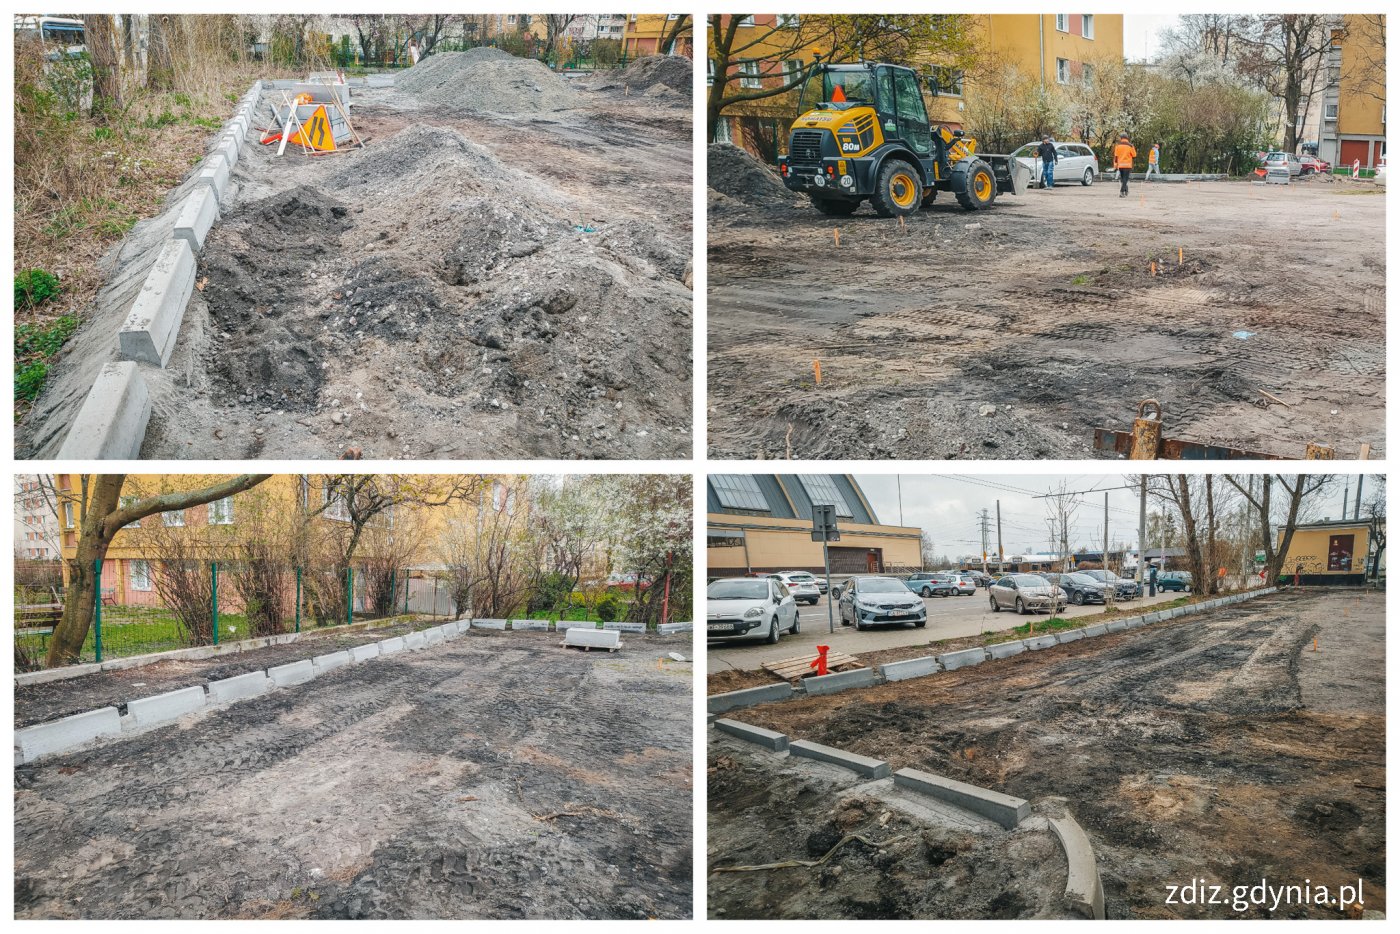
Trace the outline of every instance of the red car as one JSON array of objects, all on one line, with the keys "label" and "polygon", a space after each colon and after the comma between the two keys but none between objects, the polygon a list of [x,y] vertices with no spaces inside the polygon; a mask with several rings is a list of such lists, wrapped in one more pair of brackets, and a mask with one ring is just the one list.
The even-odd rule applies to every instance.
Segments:
[{"label": "red car", "polygon": [[1314,173],[1325,174],[1331,171],[1331,164],[1312,155],[1303,155],[1300,158],[1302,169],[1301,175],[1306,175]]}]

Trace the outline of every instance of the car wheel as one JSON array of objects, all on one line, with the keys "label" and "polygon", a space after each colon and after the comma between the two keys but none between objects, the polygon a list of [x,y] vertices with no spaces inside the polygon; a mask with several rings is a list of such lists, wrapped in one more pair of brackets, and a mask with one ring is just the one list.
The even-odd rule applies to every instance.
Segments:
[{"label": "car wheel", "polygon": [[1094,182],[1095,178],[1095,174],[1093,168],[1086,168],[1080,183],[1085,187],[1091,186]]},{"label": "car wheel", "polygon": [[924,598],[928,598],[932,596],[932,590],[926,586],[921,589],[921,596]]},{"label": "car wheel", "polygon": [[766,643],[771,645],[779,643],[779,634],[777,617],[775,614],[771,619],[769,632],[766,639]]},{"label": "car wheel", "polygon": [[900,159],[889,159],[880,169],[870,201],[872,207],[880,217],[892,217],[912,214],[918,210],[923,196],[923,186],[915,169]]},{"label": "car wheel", "polygon": [[1015,604],[1015,609],[1018,614],[1025,615],[1027,612],[1021,598],[1017,596]]},{"label": "car wheel", "polygon": [[999,604],[994,596],[989,596],[990,608],[991,612],[995,613],[999,613],[1001,609]]},{"label": "car wheel", "polygon": [[863,632],[867,630],[867,626],[864,621],[857,617],[855,624],[857,631]]},{"label": "car wheel", "polygon": [[794,614],[793,624],[790,630],[790,634],[795,635],[799,634],[800,630],[800,614]]},{"label": "car wheel", "polygon": [[1076,591],[1072,596],[1071,600],[1075,605],[1080,606],[1084,605],[1085,599],[1083,592]]}]

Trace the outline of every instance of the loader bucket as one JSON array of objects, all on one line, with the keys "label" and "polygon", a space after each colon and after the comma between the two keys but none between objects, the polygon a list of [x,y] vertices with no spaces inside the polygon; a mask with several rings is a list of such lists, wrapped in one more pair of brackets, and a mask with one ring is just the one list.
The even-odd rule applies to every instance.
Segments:
[{"label": "loader bucket", "polygon": [[992,167],[997,183],[998,194],[1010,193],[1017,195],[1025,194],[1031,180],[1031,170],[1021,162],[1008,155],[984,154],[978,153],[979,157],[986,161]]}]

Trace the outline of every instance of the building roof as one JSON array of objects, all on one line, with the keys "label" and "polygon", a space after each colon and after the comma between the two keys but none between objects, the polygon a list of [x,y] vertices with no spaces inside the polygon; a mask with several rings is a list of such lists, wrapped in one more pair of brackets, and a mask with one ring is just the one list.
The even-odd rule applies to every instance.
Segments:
[{"label": "building roof", "polygon": [[848,475],[816,474],[802,475],[730,474],[710,474],[706,481],[707,512],[714,514],[766,516],[776,518],[810,520],[814,503],[834,503],[837,508],[838,525],[843,523],[879,525],[878,519],[855,480]]}]

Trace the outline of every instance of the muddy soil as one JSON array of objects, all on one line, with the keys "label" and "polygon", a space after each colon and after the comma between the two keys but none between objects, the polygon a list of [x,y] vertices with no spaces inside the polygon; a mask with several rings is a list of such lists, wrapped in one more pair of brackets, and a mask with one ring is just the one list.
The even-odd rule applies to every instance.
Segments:
[{"label": "muddy soil", "polygon": [[[1162,404],[1166,436],[1300,458],[1308,441],[1334,446],[1339,457],[1355,457],[1362,442],[1384,449],[1384,191],[1318,178],[1285,188],[1240,182],[1134,185],[1129,199],[1119,199],[1116,186],[1067,187],[1000,198],[992,209],[972,214],[943,199],[899,224],[862,210],[849,218],[826,218],[799,200],[783,204],[769,192],[752,204],[743,189],[709,192],[709,446],[712,456],[740,458],[1081,458],[1115,456],[1093,450],[1095,427],[1130,430],[1139,400],[1153,397]],[[813,359],[822,363],[822,383],[814,385]]]},{"label": "muddy soil", "polygon": [[[357,447],[366,458],[677,458],[691,452],[691,118],[686,105],[579,89],[577,109],[535,114],[496,115],[432,102],[408,91],[355,87],[352,118],[368,147],[315,158],[256,145],[256,128],[245,143],[199,265],[198,282],[168,368],[143,367],[153,406],[143,458],[336,458]],[[54,454],[98,370],[114,358],[116,332],[174,218],[168,213],[139,226],[106,260],[109,286],[57,365],[50,387],[16,431],[21,458]],[[267,123],[273,90],[265,92],[257,123]]]},{"label": "muddy soil", "polygon": [[1227,886],[1272,883],[1364,884],[1365,909],[1385,910],[1385,820],[1384,595],[1336,591],[1271,596],[1177,625],[1099,637],[950,673],[839,695],[766,705],[746,711],[743,721],[889,760],[893,769],[912,766],[1028,798],[1061,795],[1095,845],[1111,918],[1338,917],[1336,908],[1288,906],[1274,915],[1254,907],[1238,916],[1226,906],[1167,906],[1167,886],[1198,878]]},{"label": "muddy soil", "polygon": [[[711,730],[708,770],[710,822],[708,917],[727,919],[893,919],[967,917],[1007,919],[1071,917],[1061,900],[1068,875],[1064,857],[1045,826],[1033,820],[1011,833],[965,812],[930,807],[913,794],[893,787],[890,781],[867,783],[836,767],[777,757]],[[766,866],[791,860],[819,860],[832,853],[820,866],[800,866],[733,872],[732,867]],[[832,852],[847,835],[858,837]]]},{"label": "muddy soil", "polygon": [[691,914],[691,666],[657,664],[665,640],[631,637],[623,652],[582,654],[530,633],[492,633],[348,668],[162,729],[15,770],[15,911],[22,918],[685,918]]},{"label": "muddy soil", "polygon": [[226,678],[382,640],[442,622],[426,620],[353,631],[320,633],[308,630],[298,642],[203,659],[169,660],[132,668],[96,672],[70,679],[15,687],[14,726],[18,728],[111,705],[123,705],[129,701]]}]

